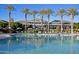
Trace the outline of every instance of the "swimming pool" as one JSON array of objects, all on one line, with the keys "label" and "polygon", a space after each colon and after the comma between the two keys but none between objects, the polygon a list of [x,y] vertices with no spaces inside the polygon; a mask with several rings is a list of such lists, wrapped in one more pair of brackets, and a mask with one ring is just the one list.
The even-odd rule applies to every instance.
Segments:
[{"label": "swimming pool", "polygon": [[12,35],[11,37],[4,39],[0,39],[0,54],[73,54],[71,53],[76,54],[78,54],[79,52],[79,41],[77,37],[67,36],[53,35],[55,36],[51,35],[53,36],[47,35],[43,35],[39,36],[41,35],[36,35],[22,34],[15,34],[17,35]]}]

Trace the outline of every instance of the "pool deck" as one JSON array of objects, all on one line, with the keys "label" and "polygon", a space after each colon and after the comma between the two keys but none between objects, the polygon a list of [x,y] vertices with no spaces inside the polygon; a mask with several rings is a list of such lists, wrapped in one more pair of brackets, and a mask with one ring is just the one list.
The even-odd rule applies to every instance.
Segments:
[{"label": "pool deck", "polygon": [[[79,33],[75,33],[71,34],[72,33],[40,33],[42,34],[37,33],[36,35],[40,36],[41,35],[46,35],[47,36],[48,35],[53,36],[57,35],[68,36],[73,36],[71,35],[75,36],[79,36]],[[36,34],[28,33],[28,35],[34,35]]]},{"label": "pool deck", "polygon": [[[56,35],[61,36],[79,36],[79,33],[72,33],[74,34],[68,33],[42,33],[40,34],[38,33],[37,32],[36,35],[40,36],[44,35],[45,36],[49,35],[50,36],[58,36]],[[24,34],[22,33],[13,33],[11,34],[0,34],[0,39],[8,38],[12,36],[12,35],[19,34]],[[35,35],[35,34],[29,33],[26,34],[29,35]]]},{"label": "pool deck", "polygon": [[0,39],[3,39],[11,37],[10,34],[0,34]]}]

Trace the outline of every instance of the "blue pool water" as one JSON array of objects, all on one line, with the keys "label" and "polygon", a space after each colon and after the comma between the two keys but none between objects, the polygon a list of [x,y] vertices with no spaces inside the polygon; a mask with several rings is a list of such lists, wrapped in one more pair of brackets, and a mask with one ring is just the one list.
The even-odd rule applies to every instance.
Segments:
[{"label": "blue pool water", "polygon": [[78,54],[79,52],[79,41],[77,37],[67,36],[57,36],[59,35],[55,36],[45,35],[47,36],[43,35],[40,36],[36,35],[21,34],[16,34],[18,35],[14,35],[9,38],[4,39],[0,39],[0,54],[73,54],[71,53],[76,54]]}]

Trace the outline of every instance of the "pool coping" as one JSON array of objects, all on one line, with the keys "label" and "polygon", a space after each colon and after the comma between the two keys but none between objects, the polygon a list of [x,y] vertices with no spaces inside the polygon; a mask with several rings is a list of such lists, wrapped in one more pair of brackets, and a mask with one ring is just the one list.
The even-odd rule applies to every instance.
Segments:
[{"label": "pool coping", "polygon": [[11,37],[13,35],[20,34],[33,35],[43,36],[41,35],[45,36],[43,35],[48,36],[46,35],[53,36],[57,36],[55,35],[62,36],[79,36],[79,33],[72,33],[74,34],[68,33],[34,33],[36,34],[32,33],[12,33],[10,34],[0,34],[0,39],[3,39]]}]

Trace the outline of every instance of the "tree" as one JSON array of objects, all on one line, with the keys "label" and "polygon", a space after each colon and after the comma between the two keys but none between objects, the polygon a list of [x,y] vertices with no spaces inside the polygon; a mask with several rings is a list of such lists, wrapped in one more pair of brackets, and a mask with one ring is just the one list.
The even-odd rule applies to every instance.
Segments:
[{"label": "tree", "polygon": [[78,32],[79,27],[79,23],[74,23],[74,31],[77,32]]},{"label": "tree", "polygon": [[50,15],[54,12],[50,9],[46,10],[48,12],[46,12],[48,19],[48,34],[50,29],[49,27],[50,19]]},{"label": "tree", "polygon": [[58,14],[61,18],[61,34],[63,30],[63,24],[62,26],[63,22],[63,17],[65,14],[65,10],[63,9],[59,9],[58,12]]},{"label": "tree", "polygon": [[45,10],[40,10],[40,12],[39,12],[41,15],[41,21],[42,23],[41,22],[42,28],[43,30],[43,19],[45,14]]},{"label": "tree", "polygon": [[[12,22],[11,27],[12,28],[12,32],[16,32],[18,30],[20,30],[18,31],[22,30],[22,24],[18,22]],[[19,27],[21,29],[18,29]]]},{"label": "tree", "polygon": [[67,11],[68,15],[70,15],[71,21],[71,33],[73,33],[73,21],[75,16],[78,15],[77,9],[73,8],[69,8]]},{"label": "tree", "polygon": [[11,5],[9,5],[5,8],[9,11],[8,12],[9,17],[8,15],[9,20],[8,24],[9,23],[8,25],[10,29],[11,28],[10,24],[11,26],[10,20],[13,18],[11,17],[12,11],[14,11],[15,8]]},{"label": "tree", "polygon": [[3,28],[7,27],[8,23],[6,22],[1,22],[0,20],[0,27]]},{"label": "tree", "polygon": [[34,21],[34,30],[35,28],[35,17],[38,12],[38,11],[33,10],[32,13]]},{"label": "tree", "polygon": [[25,21],[25,31],[26,33],[27,21],[27,17],[29,13],[30,15],[30,13],[29,9],[25,8],[22,10],[22,13],[24,13]]}]

